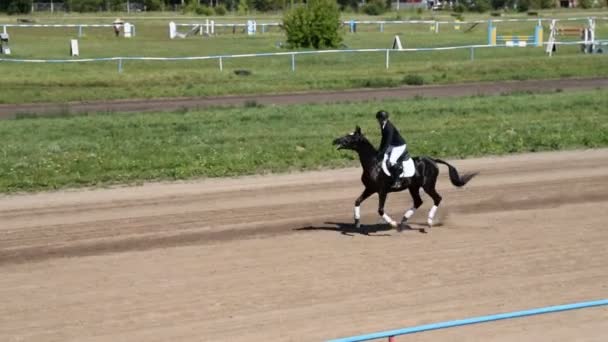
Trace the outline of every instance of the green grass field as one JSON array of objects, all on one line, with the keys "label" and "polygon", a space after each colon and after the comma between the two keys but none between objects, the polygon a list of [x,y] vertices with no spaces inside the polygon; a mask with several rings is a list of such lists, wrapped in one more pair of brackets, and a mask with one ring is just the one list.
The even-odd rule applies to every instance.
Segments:
[{"label": "green grass field", "polygon": [[523,152],[608,146],[608,89],[573,93],[523,94],[488,97],[453,98],[379,102],[220,109],[186,112],[126,115],[116,114],[47,118],[30,118],[0,122],[0,136],[4,138],[0,150],[0,192],[32,191],[120,183],[243,175],[247,174],[353,166],[358,165],[354,153],[336,151],[331,145],[331,140],[352,131],[357,123],[376,145],[379,140],[379,131],[373,115],[380,107],[388,110],[405,137],[414,155],[428,154],[437,157],[464,157]]},{"label": "green grass field", "polygon": [[[224,71],[220,71],[218,61],[202,61],[150,62],[128,61],[123,64],[124,72],[119,75],[116,61],[81,64],[17,64],[0,62],[0,103],[55,102],[113,99],[267,93],[329,89],[396,86],[403,84],[406,75],[420,75],[427,84],[479,81],[608,76],[608,58],[604,55],[581,55],[574,46],[560,48],[556,56],[548,58],[542,48],[504,48],[475,50],[475,61],[470,61],[469,51],[429,52],[401,52],[390,54],[390,68],[385,70],[385,53],[341,54],[297,56],[296,71],[291,73],[291,61],[289,56],[233,59],[223,60]],[[289,51],[276,45],[286,40],[283,33],[274,28],[269,32],[251,37],[224,31],[213,37],[198,36],[173,40],[168,39],[168,23],[172,15],[178,22],[202,22],[206,18],[154,13],[128,18],[137,26],[137,36],[131,39],[115,38],[110,28],[92,28],[84,30],[85,36],[80,39],[80,57],[145,56],[196,56]],[[360,26],[356,34],[344,32],[344,48],[390,48],[394,35],[399,35],[406,47],[435,47],[486,43],[486,27],[482,24],[468,32],[466,24],[458,31],[447,25],[442,26],[439,34],[431,32],[428,25],[387,25],[382,34],[376,26]],[[77,29],[9,28],[13,58],[69,58],[69,38],[76,38]],[[75,14],[64,16],[34,16],[38,23],[110,23],[117,14],[97,16]],[[502,23],[498,25],[498,34],[531,34],[535,23]],[[403,19],[451,19],[448,14],[406,12],[398,15]],[[578,17],[599,14],[595,12],[565,11],[543,12],[544,17]],[[608,37],[608,21],[597,21],[597,37]],[[252,70],[252,75],[242,78],[232,72],[237,69]],[[246,17],[232,18],[215,18],[219,21],[244,22]],[[262,16],[260,21],[275,21],[281,18],[276,16]],[[398,19],[397,14],[390,13],[376,19]],[[15,17],[0,19],[0,23],[15,22]],[[465,14],[465,19],[478,19],[482,17]],[[355,17],[345,14],[344,19]]]}]

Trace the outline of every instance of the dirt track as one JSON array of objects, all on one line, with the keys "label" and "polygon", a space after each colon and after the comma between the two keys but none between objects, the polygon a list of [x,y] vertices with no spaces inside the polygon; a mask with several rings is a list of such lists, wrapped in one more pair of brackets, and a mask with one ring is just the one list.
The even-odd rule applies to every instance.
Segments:
[{"label": "dirt track", "polygon": [[[173,184],[152,184],[141,187],[0,197],[0,341],[311,341],[465,317],[608,297],[608,149],[594,151],[538,154],[453,162],[462,171],[482,171],[464,190],[447,186],[447,171],[442,167],[440,190],[444,197],[444,224],[425,235],[412,230],[400,234],[375,225],[376,196],[363,205],[363,219],[372,235],[351,234],[351,205],[361,190],[356,169]],[[608,308],[604,307],[425,333],[396,339],[400,341],[604,341],[608,327]],[[403,195],[389,197],[389,213],[396,219],[410,205],[410,199]],[[422,223],[429,203],[413,220]]]},{"label": "dirt track", "polygon": [[600,88],[608,88],[608,78],[536,80],[516,81],[486,82],[460,84],[373,89],[358,89],[342,91],[328,91],[264,95],[228,96],[193,98],[123,100],[105,101],[76,102],[55,104],[49,103],[15,104],[0,104],[0,119],[14,118],[18,113],[45,115],[73,113],[110,112],[121,112],[172,111],[176,110],[223,106],[242,106],[253,101],[258,104],[271,105],[303,104],[308,103],[334,103],[339,102],[390,99],[407,99],[419,96],[432,97],[491,95],[526,91],[537,92],[562,90],[567,91]]}]

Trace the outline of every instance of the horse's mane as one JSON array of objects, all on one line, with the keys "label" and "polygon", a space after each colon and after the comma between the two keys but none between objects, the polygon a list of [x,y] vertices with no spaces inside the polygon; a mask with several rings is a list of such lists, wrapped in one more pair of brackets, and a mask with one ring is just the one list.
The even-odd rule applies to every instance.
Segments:
[{"label": "horse's mane", "polygon": [[373,155],[376,155],[378,151],[377,150],[366,137],[366,136],[361,133],[360,135],[362,148],[363,147],[369,150],[369,152],[373,153]]}]

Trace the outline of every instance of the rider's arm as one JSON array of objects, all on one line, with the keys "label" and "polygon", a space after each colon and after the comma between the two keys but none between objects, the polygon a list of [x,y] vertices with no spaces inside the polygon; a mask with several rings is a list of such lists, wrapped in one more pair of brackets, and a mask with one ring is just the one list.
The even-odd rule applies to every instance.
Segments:
[{"label": "rider's arm", "polygon": [[388,148],[393,136],[394,131],[391,125],[387,122],[383,130],[382,131],[382,138],[381,145],[379,151],[379,155],[382,157]]}]

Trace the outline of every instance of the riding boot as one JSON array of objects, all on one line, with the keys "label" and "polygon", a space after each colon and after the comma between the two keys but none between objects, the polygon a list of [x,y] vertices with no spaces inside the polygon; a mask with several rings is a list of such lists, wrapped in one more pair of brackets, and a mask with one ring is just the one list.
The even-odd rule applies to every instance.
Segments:
[{"label": "riding boot", "polygon": [[402,172],[402,169],[399,164],[395,164],[397,165],[392,166],[390,172],[391,172],[392,180],[392,187],[396,189],[397,189],[401,187],[401,181],[400,177]]}]

